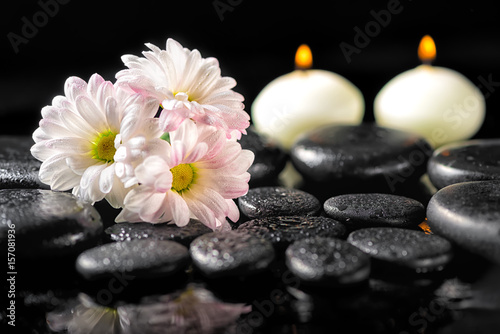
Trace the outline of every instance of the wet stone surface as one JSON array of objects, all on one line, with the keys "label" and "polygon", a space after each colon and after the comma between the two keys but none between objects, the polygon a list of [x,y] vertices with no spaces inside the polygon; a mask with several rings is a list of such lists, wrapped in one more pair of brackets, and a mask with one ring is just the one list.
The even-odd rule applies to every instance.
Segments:
[{"label": "wet stone surface", "polygon": [[470,251],[474,252],[500,264],[500,181],[477,181],[454,184],[439,190],[432,198],[427,208],[428,224],[433,232],[443,236]]},{"label": "wet stone surface", "polygon": [[191,219],[188,225],[181,228],[173,224],[161,223],[163,224],[137,223],[121,223],[115,224],[106,229],[105,232],[112,241],[128,241],[138,239],[172,240],[187,246],[197,237],[204,234],[212,232],[212,230],[198,220]]},{"label": "wet stone surface", "polygon": [[79,273],[87,279],[96,279],[104,277],[111,276],[115,273],[126,273],[138,278],[168,276],[186,268],[190,262],[188,250],[186,247],[173,241],[155,240],[149,240],[135,240],[123,242],[114,242],[100,246],[87,250],[78,256],[76,263],[76,268]]},{"label": "wet stone surface", "polygon": [[286,251],[286,264],[290,271],[298,277],[303,283],[308,284],[326,286],[332,286],[358,283],[367,279],[370,272],[370,260],[368,256],[357,248],[342,240],[334,238],[314,237],[296,241],[289,246]]},{"label": "wet stone surface", "polygon": [[344,237],[346,230],[342,224],[330,218],[324,217],[285,216],[280,216],[276,217],[271,217],[255,219],[244,223],[238,227],[238,232],[246,232],[250,234],[255,235],[270,241],[276,248],[283,249],[291,243],[297,240],[316,236],[341,238]]},{"label": "wet stone surface", "polygon": [[241,212],[250,219],[267,217],[272,216],[294,215],[301,216],[313,216],[319,213],[321,205],[318,199],[314,196],[306,192],[297,189],[280,187],[262,187],[250,189],[246,195],[239,198],[238,203]]},{"label": "wet stone surface", "polygon": [[421,137],[397,130],[380,127],[370,124],[363,124],[358,126],[336,125],[330,125],[322,127],[310,132],[295,143],[290,152],[291,160],[296,168],[307,180],[324,185],[329,184],[337,186],[343,185],[351,188],[369,188],[373,186],[393,191],[402,185],[416,180],[425,173],[428,157],[432,152],[430,145]]},{"label": "wet stone surface", "polygon": [[336,196],[329,199],[324,203],[324,209],[327,215],[343,223],[349,229],[354,229],[370,227],[415,227],[423,221],[425,217],[425,207],[418,201],[410,198],[389,194],[365,193],[361,194],[349,194]]},{"label": "wet stone surface", "polygon": [[253,163],[248,170],[251,176],[249,183],[250,187],[261,186],[272,184],[276,179],[278,175],[284,168],[287,160],[287,156],[283,150],[276,144],[267,138],[255,132],[253,128],[251,127],[247,129],[247,135],[243,135],[239,141],[243,149],[247,149],[251,151],[256,155]]},{"label": "wet stone surface", "polygon": [[500,139],[482,139],[450,144],[441,147],[435,151],[428,164],[428,173],[431,181],[435,187],[439,189],[451,184],[472,181],[495,180],[500,180]]},{"label": "wet stone surface", "polygon": [[259,237],[244,233],[239,233],[235,231],[229,231],[225,232],[215,232],[203,235],[195,239],[190,246],[190,252],[193,263],[204,275],[210,278],[244,275],[251,275],[265,270],[273,260],[275,256],[274,248],[270,242]]},{"label": "wet stone surface", "polygon": [[31,155],[30,148],[34,143],[32,138],[27,136],[0,136],[0,189],[28,188],[39,189],[37,188],[48,189],[48,185],[42,184],[38,177],[38,173],[41,163]]},{"label": "wet stone surface", "polygon": [[380,228],[368,228],[355,231],[349,234],[347,241],[369,255],[374,259],[387,263],[393,264],[413,269],[418,272],[426,272],[436,270],[440,270],[452,259],[452,247],[449,241],[439,236],[426,234],[422,231],[410,230],[399,228],[378,227]]},{"label": "wet stone surface", "polygon": [[103,227],[99,213],[91,205],[78,202],[73,195],[66,193],[35,189],[2,189],[0,193],[0,246],[6,248],[9,233],[15,234],[16,250],[16,256],[36,259],[74,255],[97,244],[100,240]]}]

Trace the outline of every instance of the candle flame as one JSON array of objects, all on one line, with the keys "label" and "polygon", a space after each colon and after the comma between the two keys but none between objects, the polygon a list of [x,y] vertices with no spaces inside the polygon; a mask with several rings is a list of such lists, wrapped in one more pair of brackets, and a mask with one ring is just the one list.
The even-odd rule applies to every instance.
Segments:
[{"label": "candle flame", "polygon": [[434,41],[431,36],[427,35],[421,39],[418,49],[418,55],[421,61],[425,63],[430,63],[435,59],[436,55],[436,47]]},{"label": "candle flame", "polygon": [[295,62],[296,68],[301,69],[308,69],[312,67],[312,53],[310,49],[307,44],[301,44],[297,50],[295,57]]}]

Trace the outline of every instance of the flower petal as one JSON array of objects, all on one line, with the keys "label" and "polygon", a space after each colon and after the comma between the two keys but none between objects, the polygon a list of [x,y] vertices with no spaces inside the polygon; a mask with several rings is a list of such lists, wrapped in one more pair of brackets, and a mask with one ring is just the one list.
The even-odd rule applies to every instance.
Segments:
[{"label": "flower petal", "polygon": [[172,212],[172,220],[176,225],[181,227],[186,225],[189,223],[190,215],[190,209],[184,199],[177,193],[172,191],[168,193],[170,205],[170,208]]},{"label": "flower petal", "polygon": [[105,168],[101,173],[99,180],[99,190],[104,193],[107,194],[110,192],[114,184],[115,172],[115,164],[111,164]]},{"label": "flower petal", "polygon": [[93,129],[100,133],[105,132],[109,129],[108,125],[106,121],[105,112],[99,109],[91,99],[86,96],[82,95],[77,97],[76,102],[76,106],[81,117],[87,121],[87,123],[91,125]]}]

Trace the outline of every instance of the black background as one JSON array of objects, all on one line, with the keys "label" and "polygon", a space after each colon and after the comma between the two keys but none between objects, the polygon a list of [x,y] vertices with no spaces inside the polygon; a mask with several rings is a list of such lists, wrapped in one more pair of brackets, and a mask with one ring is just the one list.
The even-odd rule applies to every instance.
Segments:
[{"label": "black background", "polygon": [[[373,14],[386,9],[390,1],[272,1],[238,0],[176,1],[143,0],[132,2],[105,1],[59,0],[66,3],[51,7],[53,16],[40,14],[43,9],[39,1],[13,1],[3,5],[0,16],[2,27],[0,93],[0,134],[31,134],[39,121],[41,108],[49,104],[55,95],[63,94],[64,81],[69,76],[75,75],[87,80],[95,72],[114,82],[114,74],[124,67],[119,56],[129,53],[138,55],[146,49],[144,42],[150,42],[164,48],[166,39],[171,36],[189,49],[199,49],[204,57],[212,56],[219,59],[223,76],[233,76],[239,84],[234,89],[245,96],[246,109],[249,113],[251,103],[261,89],[273,78],[294,70],[293,58],[297,47],[302,43],[308,43],[313,50],[314,67],[339,73],[354,83],[364,94],[366,106],[365,121],[373,120],[373,100],[382,86],[398,73],[419,65],[417,54],[418,43],[423,35],[430,34],[436,41],[438,54],[434,64],[455,69],[465,75],[487,95],[487,119],[477,137],[497,137],[496,124],[500,99],[500,12],[495,2],[482,1],[460,2],[401,0],[398,7],[400,13],[391,15],[389,23],[373,31],[368,43],[352,54],[350,64],[346,59],[339,45],[343,42],[355,46],[356,27],[362,30],[376,22]],[[35,34],[19,45],[17,54],[8,36],[22,35],[26,20],[32,23],[38,19],[39,26]],[[485,88],[480,78],[493,84]],[[52,3],[57,0],[41,0],[42,3]]]}]

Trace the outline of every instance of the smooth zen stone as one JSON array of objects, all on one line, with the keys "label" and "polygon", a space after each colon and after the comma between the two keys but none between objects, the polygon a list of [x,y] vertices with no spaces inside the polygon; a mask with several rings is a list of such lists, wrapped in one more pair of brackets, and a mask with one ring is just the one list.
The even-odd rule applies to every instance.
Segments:
[{"label": "smooth zen stone", "polygon": [[409,181],[416,181],[421,175],[425,173],[427,161],[432,149],[425,139],[420,136],[392,129],[380,127],[370,124],[363,124],[358,126],[338,125],[328,125],[309,132],[296,141],[291,150],[291,160],[296,168],[306,179],[312,182],[347,187],[352,191],[353,187],[361,189],[374,187],[385,190],[394,191]]},{"label": "smooth zen stone", "polygon": [[472,181],[495,180],[500,180],[500,139],[482,139],[450,144],[442,147],[436,150],[428,162],[428,171],[429,177],[434,186],[439,189],[451,184]]},{"label": "smooth zen stone", "polygon": [[452,256],[452,248],[450,242],[445,239],[435,235],[430,235],[420,231],[397,228],[379,227],[377,228],[368,228],[355,231],[349,234],[347,241],[372,257],[385,263],[389,263],[413,269],[418,272],[425,272],[435,270],[441,270],[445,264],[449,262]]},{"label": "smooth zen stone", "polygon": [[249,183],[250,187],[253,187],[267,185],[275,183],[278,175],[284,168],[287,160],[287,156],[283,150],[275,143],[266,137],[256,133],[252,127],[247,129],[247,135],[243,135],[239,141],[243,149],[247,149],[251,151],[256,155],[253,163],[248,170],[251,176]]},{"label": "smooth zen stone", "polygon": [[439,190],[432,198],[427,207],[428,224],[433,232],[443,236],[470,251],[500,264],[500,181],[477,181],[454,184]]},{"label": "smooth zen stone", "polygon": [[327,215],[341,222],[347,227],[351,229],[355,229],[367,227],[414,227],[421,223],[425,218],[425,208],[420,202],[406,197],[388,194],[367,193],[361,194],[349,194],[336,196],[329,199],[324,203],[324,209]]},{"label": "smooth zen stone", "polygon": [[123,242],[114,242],[100,246],[87,250],[78,256],[76,263],[76,269],[83,276],[88,279],[97,279],[102,277],[111,276],[117,273],[126,273],[135,277],[155,277],[168,276],[186,268],[190,262],[189,257],[188,249],[182,245],[173,241],[157,240],[147,240],[135,240]]},{"label": "smooth zen stone", "polygon": [[190,246],[190,252],[194,265],[206,276],[210,278],[245,275],[249,275],[260,272],[266,269],[273,260],[275,255],[272,244],[268,241],[253,235],[234,231],[228,231],[226,232],[215,232],[203,235],[195,239]]},{"label": "smooth zen stone", "polygon": [[72,255],[97,244],[100,240],[103,226],[99,214],[91,205],[81,203],[71,194],[47,190],[31,189],[5,189],[0,191],[0,247],[6,251],[10,233],[15,235],[15,251],[16,257],[38,258],[46,257]]},{"label": "smooth zen stone", "polygon": [[296,241],[287,248],[286,253],[286,264],[290,271],[305,283],[324,286],[333,286],[341,284],[351,284],[366,280],[370,272],[370,260],[368,256],[357,248],[342,240],[334,238],[314,237]]},{"label": "smooth zen stone", "polygon": [[238,205],[243,214],[252,219],[273,216],[312,216],[317,214],[321,210],[321,205],[318,199],[314,196],[306,192],[297,189],[280,187],[262,187],[250,189],[247,194],[238,199]]},{"label": "smooth zen stone", "polygon": [[39,179],[38,174],[41,163],[31,155],[30,148],[34,143],[32,137],[22,136],[0,136],[0,189],[39,188],[48,189],[48,186],[42,183]]},{"label": "smooth zen stone", "polygon": [[294,241],[310,237],[320,236],[342,238],[346,231],[345,227],[340,223],[330,218],[324,217],[285,216],[280,216],[276,217],[270,217],[255,219],[244,223],[238,227],[238,232],[246,232],[268,240],[279,248],[284,248]]},{"label": "smooth zen stone", "polygon": [[204,234],[212,232],[212,229],[201,223],[199,220],[191,219],[187,226],[179,227],[177,225],[164,223],[160,224],[140,223],[121,223],[115,224],[106,229],[105,232],[113,241],[128,241],[138,239],[172,240],[187,246],[197,237]]}]

